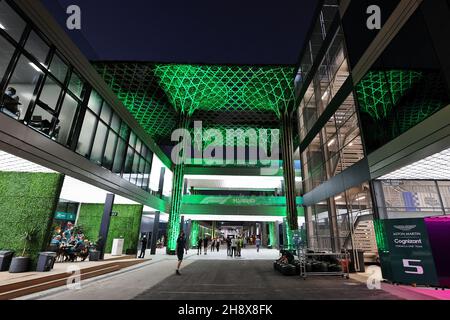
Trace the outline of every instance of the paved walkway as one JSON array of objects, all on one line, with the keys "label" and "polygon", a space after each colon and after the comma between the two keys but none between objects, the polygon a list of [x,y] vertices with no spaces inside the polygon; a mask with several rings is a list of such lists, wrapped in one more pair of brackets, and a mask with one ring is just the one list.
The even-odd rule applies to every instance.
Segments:
[{"label": "paved walkway", "polygon": [[226,249],[219,252],[197,255],[197,250],[190,250],[186,256],[182,266],[181,277],[174,274],[177,261],[177,257],[165,255],[163,250],[159,250],[157,255],[146,258],[144,263],[120,271],[96,278],[83,281],[81,290],[70,290],[64,287],[21,298],[20,299],[69,300],[155,300],[177,299],[200,300],[208,299],[215,300],[239,299],[288,300],[320,300],[327,299],[350,300],[378,300],[409,299],[424,299],[425,295],[410,295],[410,288],[382,285],[382,290],[369,290],[365,282],[368,275],[356,275],[350,280],[337,277],[313,277],[303,280],[296,276],[286,277],[273,270],[272,262],[280,255],[277,250],[262,249],[258,254],[254,248],[247,248],[242,251],[242,257],[231,258],[226,255]]}]

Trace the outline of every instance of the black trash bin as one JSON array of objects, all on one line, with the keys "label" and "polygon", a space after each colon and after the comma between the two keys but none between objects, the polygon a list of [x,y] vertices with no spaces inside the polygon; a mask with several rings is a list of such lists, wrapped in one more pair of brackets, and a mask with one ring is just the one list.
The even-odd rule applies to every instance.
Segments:
[{"label": "black trash bin", "polygon": [[[359,272],[364,273],[365,271],[364,252],[363,250],[357,249],[355,250],[350,250],[350,256],[351,262],[349,267],[349,271],[352,273]],[[356,269],[356,265],[355,252],[358,259],[359,265],[359,270]]]},{"label": "black trash bin", "polygon": [[4,251],[0,251],[0,272],[8,271],[13,257],[14,255],[14,251],[6,250],[2,250]]},{"label": "black trash bin", "polygon": [[100,251],[94,251],[94,250],[89,252],[89,261],[99,261],[100,259]]},{"label": "black trash bin", "polygon": [[47,272],[52,270],[56,259],[56,253],[54,252],[41,252],[39,255],[36,272]]}]

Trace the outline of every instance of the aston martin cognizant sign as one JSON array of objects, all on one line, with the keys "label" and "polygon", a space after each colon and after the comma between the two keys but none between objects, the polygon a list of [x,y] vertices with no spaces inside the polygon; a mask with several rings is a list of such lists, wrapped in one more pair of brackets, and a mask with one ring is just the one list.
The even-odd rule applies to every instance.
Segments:
[{"label": "aston martin cognizant sign", "polygon": [[423,218],[417,219],[402,219],[384,220],[386,233],[389,244],[390,258],[392,277],[391,281],[396,282],[410,284],[437,285],[438,283],[433,256],[426,227]]}]

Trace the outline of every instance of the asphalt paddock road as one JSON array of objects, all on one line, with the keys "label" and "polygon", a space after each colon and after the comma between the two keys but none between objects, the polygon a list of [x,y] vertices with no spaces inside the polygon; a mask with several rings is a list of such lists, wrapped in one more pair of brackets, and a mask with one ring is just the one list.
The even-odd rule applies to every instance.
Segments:
[{"label": "asphalt paddock road", "polygon": [[296,276],[284,276],[273,269],[273,260],[245,260],[237,261],[215,260],[196,261],[183,268],[181,276],[173,275],[133,298],[139,300],[237,300],[241,299],[252,300],[380,300],[398,300],[399,298],[382,290],[369,290],[365,284],[355,281],[333,276],[319,277],[310,277],[304,280]]}]

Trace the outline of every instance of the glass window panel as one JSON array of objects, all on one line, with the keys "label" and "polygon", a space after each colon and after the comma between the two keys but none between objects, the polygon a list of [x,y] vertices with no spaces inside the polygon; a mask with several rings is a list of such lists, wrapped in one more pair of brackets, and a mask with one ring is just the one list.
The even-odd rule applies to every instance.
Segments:
[{"label": "glass window panel", "polygon": [[130,179],[130,175],[132,171],[134,155],[134,151],[132,148],[128,147],[125,163],[124,172],[124,178],[128,180]]},{"label": "glass window panel", "polygon": [[87,111],[83,123],[82,129],[80,135],[76,151],[81,155],[85,157],[89,157],[89,151],[91,146],[92,140],[93,135],[94,135],[97,122],[98,121],[94,114],[88,110]]},{"label": "glass window panel", "polygon": [[148,157],[148,149],[144,144],[141,150],[141,156],[147,161],[151,160]]},{"label": "glass window panel", "polygon": [[64,83],[68,71],[68,67],[62,60],[58,55],[54,55],[54,56],[51,63],[49,71],[62,83]]},{"label": "glass window panel", "polygon": [[0,1],[0,28],[4,30],[15,40],[19,42],[25,28],[26,24],[20,16],[4,1]]},{"label": "glass window panel", "polygon": [[446,214],[450,214],[450,181],[439,181],[438,183],[439,187],[439,191],[442,199],[443,204],[446,209]]},{"label": "glass window panel", "polygon": [[131,132],[129,143],[129,145],[134,148],[135,146],[137,137],[136,136],[134,132],[132,130]]},{"label": "glass window panel", "polygon": [[139,169],[139,163],[140,157],[138,153],[135,153],[134,156],[132,169],[132,173],[138,173]]},{"label": "glass window panel", "polygon": [[151,165],[149,162],[146,162],[145,165],[143,181],[143,186],[142,184],[143,189],[148,190],[150,177]]},{"label": "glass window panel", "polygon": [[113,164],[114,153],[116,149],[118,135],[111,130],[110,129],[106,145],[104,157],[103,166],[109,169],[111,169],[111,168]]},{"label": "glass window panel", "polygon": [[0,82],[1,80],[5,74],[8,66],[14,53],[15,49],[13,45],[12,45],[5,39],[0,35],[0,49],[1,47],[0,54]]},{"label": "glass window panel", "polygon": [[109,126],[111,119],[112,114],[112,110],[110,106],[105,102],[104,101],[103,106],[101,112],[101,119]]},{"label": "glass window panel", "polygon": [[140,153],[141,154],[142,143],[140,139],[137,139],[135,147],[136,152]]},{"label": "glass window panel", "polygon": [[82,94],[84,83],[79,76],[75,73],[74,72],[71,76],[71,78],[69,84],[69,90],[73,93],[79,98],[82,99]]},{"label": "glass window panel", "polygon": [[114,113],[111,122],[111,129],[112,129],[117,133],[119,133],[121,122],[121,120],[118,114]]},{"label": "glass window panel", "polygon": [[[5,92],[5,96],[3,96],[3,93],[0,93],[0,110],[5,113],[17,119],[18,118],[19,106],[17,103],[17,95],[8,90]],[[5,74],[8,66],[13,55],[15,50],[13,46],[4,38],[0,36],[0,48],[2,48],[0,51],[0,82]]]},{"label": "glass window panel", "polygon": [[123,121],[122,121],[119,135],[123,138],[126,139],[128,139],[128,137],[130,130],[126,123]]},{"label": "glass window panel", "polygon": [[45,110],[37,105],[36,104],[35,110],[34,108],[33,114],[29,123],[29,126],[47,135],[50,135],[52,131],[54,116],[49,113]]},{"label": "glass window panel", "polygon": [[91,155],[91,160],[95,162],[100,165],[103,163],[103,151],[106,141],[108,131],[108,127],[103,123],[99,121],[96,133],[92,150]]},{"label": "glass window panel", "polygon": [[96,114],[99,115],[101,110],[102,102],[103,102],[102,98],[97,92],[93,90],[91,93],[88,105],[91,110]]},{"label": "glass window panel", "polygon": [[56,110],[58,99],[62,90],[62,89],[51,77],[47,76],[43,89],[39,98],[39,100],[45,104],[48,107],[53,110]]},{"label": "glass window panel", "polygon": [[48,67],[45,64],[50,48],[49,47],[42,38],[37,35],[33,30],[30,34],[28,39],[25,45],[25,49],[39,61],[43,66]]},{"label": "glass window panel", "polygon": [[19,60],[8,86],[13,88],[16,92],[17,97],[19,97],[19,102],[18,109],[20,113],[20,119],[24,118],[30,102],[33,97],[36,85],[39,78],[43,74],[35,65],[31,63],[29,59],[22,55]]},{"label": "glass window panel", "polygon": [[61,110],[59,117],[59,124],[60,128],[58,134],[55,136],[57,141],[62,144],[67,144],[71,130],[74,119],[78,109],[78,102],[71,97],[70,95],[66,94]]},{"label": "glass window panel", "polygon": [[123,160],[124,160],[125,152],[127,146],[126,142],[122,139],[119,139],[118,141],[116,150],[114,158],[113,171],[115,173],[121,173]]}]

